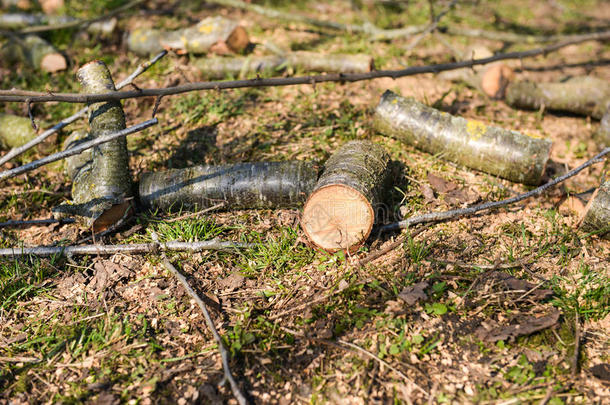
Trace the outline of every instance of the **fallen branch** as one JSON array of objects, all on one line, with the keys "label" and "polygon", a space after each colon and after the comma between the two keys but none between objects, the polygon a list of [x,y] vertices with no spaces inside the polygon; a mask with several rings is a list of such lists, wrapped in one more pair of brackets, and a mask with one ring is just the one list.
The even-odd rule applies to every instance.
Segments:
[{"label": "fallen branch", "polygon": [[190,242],[171,241],[162,243],[156,243],[158,242],[138,244],[112,245],[101,245],[97,244],[78,246],[54,246],[48,247],[44,246],[32,247],[17,247],[0,249],[0,256],[10,256],[14,257],[30,255],[41,256],[66,255],[66,256],[81,255],[111,255],[119,253],[126,254],[133,254],[154,253],[160,251],[181,251],[194,253],[209,250],[222,250],[252,248],[253,244],[230,242],[230,241],[208,240],[210,241]]},{"label": "fallen branch", "polygon": [[[452,0],[450,4],[436,16],[434,17],[432,22],[419,34],[415,37],[411,43],[406,47],[406,52],[410,52],[429,34],[436,30],[441,19],[450,11],[451,11],[457,2],[457,0]],[[431,3],[430,8],[431,15],[434,10]]]},{"label": "fallen branch", "polygon": [[11,178],[30,171],[42,166],[80,153],[95,146],[138,132],[158,123],[158,119],[154,118],[128,128],[85,142],[73,148],[59,152],[16,168],[2,172],[0,172],[0,180]]},{"label": "fallen branch", "polygon": [[11,36],[7,44],[4,45],[0,51],[1,57],[10,63],[24,63],[35,69],[39,69],[51,73],[64,70],[69,66],[63,54],[58,51],[55,47],[45,40],[35,35],[27,35],[23,37]]},{"label": "fallen branch", "polygon": [[528,192],[504,200],[484,203],[474,206],[462,209],[458,209],[441,212],[433,212],[409,218],[405,220],[382,226],[379,230],[381,232],[393,231],[422,223],[442,221],[472,215],[478,212],[513,204],[532,197],[541,195],[546,190],[574,176],[586,168],[594,164],[602,161],[602,157],[610,153],[610,147],[607,147],[598,154],[578,167],[555,179],[547,183]]},{"label": "fallen branch", "polygon": [[43,225],[56,224],[64,224],[73,223],[75,219],[68,218],[62,219],[58,219],[51,218],[47,219],[43,219],[23,220],[12,220],[0,223],[0,228],[10,227],[29,226]]},{"label": "fallen branch", "polygon": [[[197,304],[203,313],[206,322],[217,344],[220,353],[225,379],[229,381],[232,392],[234,396],[240,405],[245,405],[249,403],[237,384],[231,372],[229,362],[229,355],[222,338],[216,328],[205,303],[192,288],[186,279],[170,262],[165,255],[162,255],[163,263],[166,268],[176,277],[183,286],[189,295]],[[155,233],[152,238],[156,238]]]},{"label": "fallen branch", "polygon": [[56,101],[74,103],[86,103],[144,97],[161,97],[194,91],[262,87],[288,86],[292,85],[313,84],[328,82],[355,82],[387,77],[395,79],[402,77],[426,73],[434,73],[485,64],[508,59],[521,59],[550,53],[567,46],[587,41],[610,39],[610,30],[580,38],[526,51],[498,54],[488,58],[422,66],[414,66],[399,70],[378,70],[366,73],[344,73],[294,77],[258,78],[246,80],[199,82],[195,82],[177,86],[162,88],[143,89],[117,92],[109,94],[49,93],[13,89],[9,90],[0,90],[0,102],[47,102]]},{"label": "fallen branch", "polygon": [[[13,149],[0,158],[0,165],[4,164],[15,157],[24,153],[28,150],[43,142],[46,139],[80,118],[85,116],[88,112],[88,106],[83,108],[73,115],[61,121],[57,124],[42,133],[30,141],[20,146]],[[117,90],[129,85],[133,83],[134,79],[147,70],[159,60],[167,54],[167,51],[162,51],[150,60],[139,65],[134,72],[122,81],[116,86]]]},{"label": "fallen branch", "polygon": [[64,15],[31,14],[25,13],[6,13],[0,15],[0,29],[13,30],[22,29],[26,29],[37,26],[46,27],[50,30],[66,27],[66,24],[87,25],[87,31],[92,34],[110,35],[114,31],[117,25],[117,18],[109,17],[105,17],[105,20],[101,20],[96,22],[87,22],[70,16]]},{"label": "fallen branch", "polygon": [[27,117],[23,117],[10,114],[0,114],[0,146],[4,148],[10,148],[17,147],[26,143],[36,137],[36,132],[32,126],[31,120]]}]

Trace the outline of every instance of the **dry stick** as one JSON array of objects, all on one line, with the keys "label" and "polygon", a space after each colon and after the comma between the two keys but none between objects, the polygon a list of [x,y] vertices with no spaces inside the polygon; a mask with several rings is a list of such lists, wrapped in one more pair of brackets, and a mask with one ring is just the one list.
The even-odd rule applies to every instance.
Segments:
[{"label": "dry stick", "polygon": [[110,255],[119,253],[128,254],[152,253],[160,251],[175,251],[198,252],[206,250],[223,250],[249,248],[253,246],[252,244],[238,243],[228,241],[210,240],[209,241],[189,242],[172,241],[161,243],[125,244],[126,245],[104,245],[96,244],[77,246],[59,246],[19,247],[0,249],[0,256],[23,256],[27,255],[46,256],[51,256],[61,254],[68,256],[77,255]]},{"label": "dry stick", "polygon": [[50,25],[40,25],[27,27],[19,31],[20,34],[45,32],[55,30],[79,27],[82,26],[87,26],[99,21],[106,20],[116,16],[126,11],[127,10],[142,4],[146,2],[146,0],[136,0],[119,7],[104,15],[92,19],[84,20],[76,20],[58,24]]},{"label": "dry stick", "polygon": [[462,209],[458,209],[441,212],[433,212],[409,218],[405,220],[383,226],[378,230],[381,232],[391,231],[406,228],[413,225],[423,223],[441,221],[471,215],[481,211],[509,205],[532,197],[541,195],[544,191],[574,176],[586,168],[603,160],[601,158],[610,153],[610,147],[607,147],[594,157],[584,163],[580,166],[549,182],[528,192],[506,199],[499,201],[489,202]]},{"label": "dry stick", "polygon": [[43,219],[23,220],[11,220],[4,222],[0,223],[0,228],[11,227],[17,227],[27,225],[45,225],[58,223],[59,224],[64,224],[73,223],[75,220],[72,218],[58,219],[51,218],[47,219]]},{"label": "dry stick", "polygon": [[[222,338],[216,328],[208,310],[206,305],[196,292],[192,288],[186,279],[170,262],[165,255],[162,255],[164,266],[178,279],[192,299],[195,300],[204,315],[207,324],[212,333],[215,340],[216,340],[221,357],[224,374],[225,379],[229,381],[234,396],[240,405],[248,404],[247,400],[237,384],[231,372],[229,364],[229,357],[228,352],[224,345]],[[153,234],[153,239],[157,236]]]},{"label": "dry stick", "polygon": [[133,133],[138,132],[158,123],[157,117],[152,119],[113,133],[96,138],[90,141],[84,142],[72,148],[62,151],[13,169],[0,172],[0,180],[13,177],[35,169],[39,167],[80,153],[86,150],[96,146]]},{"label": "dry stick", "polygon": [[[419,34],[415,38],[405,49],[407,53],[408,52],[412,51],[426,36],[436,30],[440,21],[447,13],[453,9],[458,0],[453,0],[450,4],[435,17],[434,17],[432,22]],[[430,3],[431,14],[432,12],[432,4]]]},{"label": "dry stick", "polygon": [[540,48],[524,51],[499,54],[486,58],[448,63],[410,67],[398,70],[379,70],[366,73],[345,73],[290,77],[258,78],[245,80],[225,81],[195,82],[171,87],[146,89],[99,94],[67,93],[51,93],[20,90],[0,90],[0,102],[45,102],[56,101],[74,103],[89,103],[143,97],[160,97],[202,90],[217,90],[243,88],[284,86],[330,82],[353,82],[388,77],[395,79],[402,77],[426,73],[434,73],[485,64],[508,59],[519,59],[547,54],[570,45],[587,41],[610,39],[610,31],[605,31],[584,36],[574,40],[570,40]]},{"label": "dry stick", "polygon": [[[84,107],[73,115],[61,121],[57,124],[45,131],[29,142],[8,152],[7,154],[0,158],[0,165],[4,164],[15,157],[20,155],[39,144],[52,135],[80,118],[85,116],[88,112],[88,107]],[[150,60],[139,65],[136,70],[125,79],[116,85],[116,89],[120,89],[133,83],[133,80],[148,69],[168,53],[164,50]]]}]

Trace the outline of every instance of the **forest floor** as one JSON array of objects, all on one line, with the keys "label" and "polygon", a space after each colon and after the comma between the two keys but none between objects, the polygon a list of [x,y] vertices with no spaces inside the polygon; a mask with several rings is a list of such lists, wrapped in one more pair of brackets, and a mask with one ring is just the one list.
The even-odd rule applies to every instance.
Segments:
[{"label": "forest floor", "polygon": [[[231,367],[241,386],[255,403],[469,403],[492,404],[547,403],[609,403],[610,395],[610,242],[576,230],[578,216],[571,196],[597,186],[610,165],[607,159],[537,198],[477,216],[432,225],[370,263],[361,266],[358,260],[400,238],[398,233],[373,237],[353,256],[323,254],[305,245],[297,210],[266,210],[208,213],[171,222],[178,214],[140,212],[129,226],[100,241],[117,244],[150,241],[153,230],[164,240],[202,241],[213,238],[257,242],[257,247],[240,251],[168,255],[170,259],[206,301],[231,354]],[[217,386],[224,378],[219,353],[199,309],[155,254],[106,256],[0,259],[0,403],[235,403],[228,385]],[[128,138],[134,180],[143,172],[201,164],[302,159],[321,165],[336,148],[350,139],[369,139],[384,146],[401,167],[389,200],[388,223],[401,217],[505,198],[529,188],[448,162],[385,137],[371,129],[372,113],[382,93],[388,89],[457,115],[551,139],[556,170],[576,167],[599,151],[591,137],[600,123],[589,118],[541,111],[519,111],[467,87],[428,74],[396,79],[191,93],[163,98],[158,111],[159,125]],[[498,42],[436,34],[426,37],[410,53],[405,51],[412,38],[372,43],[364,34],[321,32],[302,24],[268,19],[257,14],[192,2],[154,1],[119,22],[121,30],[141,26],[179,27],[213,14],[238,19],[249,31],[255,54],[265,54],[265,40],[285,49],[370,54],[381,69],[454,61],[454,52],[481,43],[495,51],[532,49],[532,44],[503,45]],[[440,24],[526,33],[573,32],[610,26],[610,3],[601,1],[515,1],[461,2]],[[2,88],[79,92],[74,74],[81,65],[96,58],[106,62],[118,83],[145,60],[125,50],[121,33],[100,40],[73,29],[48,33],[47,37],[71,59],[69,71],[50,75],[0,62]],[[59,163],[5,182],[0,193],[0,220],[49,218],[52,208],[70,199],[70,182]],[[289,2],[269,1],[266,5],[318,18],[395,27],[429,22],[428,2],[414,1],[391,7],[369,2]],[[610,81],[610,43],[586,42],[537,58],[511,62],[518,77],[545,82],[587,73]],[[2,247],[75,243],[89,233],[72,224],[0,229]],[[170,54],[135,81],[140,88],[159,87],[203,78],[189,63],[189,57]],[[559,313],[555,325],[530,335],[490,342],[481,340],[482,332]],[[35,105],[33,114],[44,129],[77,111],[77,104],[48,103]],[[16,161],[23,163],[57,150],[70,131],[88,127],[83,119]],[[129,126],[150,118],[155,99],[133,99],[123,102]],[[66,10],[79,17],[93,17],[117,1],[96,1],[86,6],[66,0]],[[28,115],[22,104],[4,103],[0,110]]]}]

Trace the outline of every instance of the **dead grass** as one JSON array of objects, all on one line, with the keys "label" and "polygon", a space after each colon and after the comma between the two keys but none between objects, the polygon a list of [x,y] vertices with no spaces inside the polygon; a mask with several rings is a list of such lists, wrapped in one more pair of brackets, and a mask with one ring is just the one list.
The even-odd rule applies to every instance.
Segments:
[{"label": "dead grass", "polygon": [[[435,225],[366,266],[358,266],[358,258],[393,241],[398,234],[374,238],[352,257],[322,254],[304,245],[296,210],[223,212],[167,223],[163,214],[141,213],[131,227],[103,240],[112,243],[148,240],[153,229],[165,239],[201,240],[216,236],[226,239],[261,242],[261,246],[238,253],[173,254],[170,259],[211,306],[214,319],[232,354],[232,368],[255,403],[541,403],[602,403],[610,398],[609,386],[588,371],[594,365],[609,362],[610,244],[573,229],[578,217],[563,204],[563,196],[596,187],[609,165],[598,165],[538,199],[486,215]],[[217,387],[223,376],[219,355],[199,310],[154,256],[138,257],[119,255],[109,258],[1,260],[0,271],[0,403],[145,403],[233,401],[228,386]],[[160,126],[129,138],[133,174],[201,163],[222,163],[255,160],[311,159],[321,164],[337,146],[350,139],[367,138],[384,145],[401,167],[386,220],[460,205],[438,189],[430,199],[423,194],[432,174],[468,192],[473,201],[495,200],[526,189],[522,186],[456,166],[376,134],[368,123],[381,93],[388,88],[437,106],[446,111],[516,130],[536,133],[554,140],[553,160],[572,169],[597,151],[591,135],[599,123],[582,117],[512,110],[502,102],[489,100],[474,90],[426,75],[395,80],[385,79],[368,82],[188,94],[164,99],[159,112]],[[386,68],[451,60],[452,54],[433,37],[424,40],[411,56],[401,54],[408,40],[373,44],[356,35],[325,35],[247,13],[180,5],[175,16],[137,15],[121,22],[123,27],[145,23],[171,26],[216,12],[237,18],[247,26],[257,44],[269,38],[285,48],[370,53]],[[516,0],[483,7],[464,4],[445,22],[498,29],[565,30],[583,25],[597,26],[610,17],[607,3],[590,0],[590,9],[568,1],[545,3]],[[97,42],[79,34],[70,39],[58,33],[51,36],[74,62],[71,72],[52,76],[2,66],[2,86],[77,92],[72,73],[91,58],[103,58],[119,80],[141,62],[120,48],[119,37]],[[14,180],[0,192],[0,220],[49,217],[51,208],[70,196],[70,186],[59,165]],[[608,44],[588,43],[520,64],[520,76],[542,81],[586,73],[610,80],[610,69],[586,64],[610,56]],[[300,11],[315,15],[327,14],[341,21],[361,21],[367,16],[385,27],[427,22],[427,3],[410,4],[403,12],[368,4],[354,11],[345,0],[328,4],[312,3]],[[74,225],[1,230],[2,245],[72,243],[87,234]],[[480,340],[476,331],[546,314],[555,308],[562,312],[557,325],[533,334],[491,343]],[[141,88],[198,79],[185,57],[170,56],[137,81]],[[500,270],[554,293],[542,300],[508,289],[489,275]],[[47,104],[36,106],[36,118],[51,123],[76,111],[76,105]],[[150,117],[153,100],[137,99],[124,103],[129,123]],[[405,287],[426,281],[425,298],[410,306],[400,297]],[[578,372],[571,377],[576,312],[582,322]],[[22,158],[24,162],[60,145],[64,133],[43,148]],[[447,38],[458,49],[476,40]],[[23,112],[20,105],[5,104],[4,111]],[[556,65],[556,69],[540,71],[531,68]],[[566,63],[580,63],[580,67],[563,68]],[[170,4],[157,1],[158,10]]]}]

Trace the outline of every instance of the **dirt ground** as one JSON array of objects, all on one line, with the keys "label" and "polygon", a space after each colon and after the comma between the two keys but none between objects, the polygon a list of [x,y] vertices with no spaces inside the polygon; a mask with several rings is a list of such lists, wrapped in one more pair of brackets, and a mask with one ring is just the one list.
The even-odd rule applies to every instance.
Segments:
[{"label": "dirt ground", "polygon": [[[358,403],[601,404],[610,402],[610,241],[577,230],[582,203],[609,173],[607,159],[536,198],[512,206],[453,221],[426,225],[413,239],[407,233],[375,234],[353,255],[323,253],[309,247],[299,226],[300,210],[219,211],[176,218],[187,213],[140,212],[123,229],[94,240],[112,244],[150,242],[153,231],[164,241],[219,239],[257,243],[256,247],[238,251],[167,254],[205,301],[231,355],[230,365],[238,383],[253,403]],[[162,263],[159,254],[6,259],[0,259],[0,403],[130,403],[237,403],[224,379],[220,355],[199,308]],[[320,167],[336,148],[351,139],[369,139],[385,147],[399,168],[393,190],[389,190],[387,222],[414,215],[502,199],[532,188],[447,162],[377,133],[371,126],[372,115],[382,93],[389,89],[455,115],[550,139],[553,143],[549,177],[580,165],[601,149],[592,136],[600,125],[596,119],[563,113],[517,110],[462,83],[452,83],[431,73],[397,79],[189,93],[162,99],[157,114],[159,126],[128,137],[131,171],[135,180],[144,172],[195,165],[255,161],[312,160]],[[119,19],[119,31],[148,26],[177,28],[213,14],[238,20],[249,31],[253,55],[268,54],[267,41],[283,49],[370,54],[380,70],[451,61],[473,44],[484,45],[495,52],[530,49],[541,44],[515,44],[436,33],[425,36],[413,50],[406,50],[413,38],[373,42],[365,34],[319,30],[305,24],[267,18],[259,14],[197,2],[151,1]],[[610,27],[610,3],[601,1],[533,1],[461,1],[439,24],[532,34],[577,33]],[[125,50],[122,33],[101,39],[75,29],[46,35],[72,62],[68,71],[50,75],[25,67],[0,64],[2,88],[77,93],[76,69],[93,58],[105,60],[118,83],[144,60]],[[320,19],[360,24],[368,21],[386,29],[430,22],[428,2],[363,1],[263,2],[267,6]],[[0,221],[50,217],[52,208],[70,199],[70,181],[58,163],[4,182],[0,195]],[[610,42],[584,42],[540,57],[508,61],[518,79],[548,82],[586,74],[610,81]],[[75,244],[91,233],[74,224],[0,229],[2,247]],[[135,81],[141,89],[203,80],[188,56],[171,53]],[[34,105],[33,115],[45,128],[75,112],[81,106],[56,102]],[[2,169],[55,152],[72,130],[88,128],[84,119]],[[123,102],[128,126],[150,118],[155,100],[140,98]],[[66,0],[66,11],[85,19],[122,2],[96,1],[88,8]],[[0,104],[5,113],[28,115],[21,103]],[[384,248],[387,252],[363,265],[360,260]],[[544,327],[523,335],[516,330],[547,323]],[[433,1],[437,14],[448,4]],[[287,71],[275,75],[307,74]]]}]

